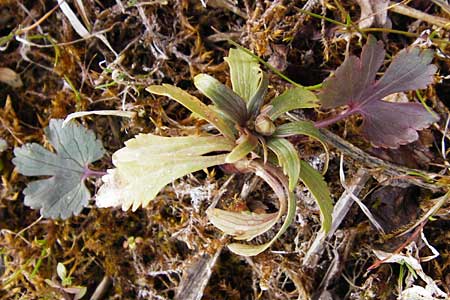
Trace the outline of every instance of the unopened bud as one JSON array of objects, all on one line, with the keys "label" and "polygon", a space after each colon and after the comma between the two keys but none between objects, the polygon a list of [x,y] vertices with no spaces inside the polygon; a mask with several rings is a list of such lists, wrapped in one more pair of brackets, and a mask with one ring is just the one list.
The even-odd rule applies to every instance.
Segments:
[{"label": "unopened bud", "polygon": [[256,118],[255,123],[255,128],[257,132],[263,135],[268,136],[272,135],[275,132],[276,128],[274,124],[270,118],[266,115],[261,114]]}]

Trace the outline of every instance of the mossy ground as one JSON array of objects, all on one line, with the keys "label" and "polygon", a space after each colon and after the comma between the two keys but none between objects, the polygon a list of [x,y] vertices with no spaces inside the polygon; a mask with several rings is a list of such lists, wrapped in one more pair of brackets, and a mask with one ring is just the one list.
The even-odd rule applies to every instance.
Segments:
[{"label": "mossy ground", "polygon": [[[30,179],[16,173],[11,162],[14,147],[31,141],[48,145],[42,131],[51,118],[63,118],[73,111],[127,108],[138,112],[139,117],[132,120],[101,116],[87,117],[81,121],[102,140],[108,154],[94,166],[99,170],[111,167],[111,154],[137,133],[155,133],[169,136],[191,134],[200,130],[200,121],[189,118],[189,112],[164,97],[155,98],[144,90],[150,84],[172,83],[200,97],[191,80],[197,73],[207,73],[229,84],[228,69],[223,59],[231,45],[226,40],[231,39],[246,47],[303,86],[320,84],[344,59],[348,40],[350,51],[356,53],[361,49],[357,31],[360,8],[352,1],[232,1],[212,0],[204,7],[201,1],[68,1],[81,20],[82,9],[73,2],[82,2],[91,32],[102,32],[118,56],[96,37],[82,40],[58,8],[41,22],[37,21],[55,6],[56,1],[0,0],[0,35],[1,39],[0,67],[7,67],[20,74],[24,86],[15,88],[0,82],[0,134],[9,146],[1,155],[2,188],[0,194],[0,299],[72,299],[56,274],[57,262],[65,264],[74,286],[86,286],[88,299],[105,276],[111,280],[103,299],[172,299],[184,273],[201,254],[212,254],[221,247],[221,233],[207,222],[205,210],[229,175],[219,168],[207,174],[200,172],[168,185],[148,207],[132,212],[89,206],[78,216],[65,221],[39,220],[39,212],[24,206],[22,190]],[[317,267],[313,269],[302,267],[302,259],[319,227],[319,212],[306,195],[299,205],[296,221],[285,235],[270,250],[254,258],[240,258],[224,248],[216,264],[202,299],[305,299],[316,292],[330,264],[339,255],[339,269],[327,286],[333,299],[396,299],[400,266],[386,264],[370,272],[366,270],[376,259],[370,249],[394,247],[393,241],[378,235],[361,212],[355,206],[346,219],[338,236],[330,241]],[[446,174],[448,163],[440,154],[441,141],[450,102],[450,80],[442,78],[422,93],[428,104],[442,117],[439,125],[424,132],[418,144],[376,154],[384,159]],[[450,292],[449,211],[447,203],[437,214],[436,219],[427,223],[423,232],[441,254],[438,258],[423,264],[424,270],[445,292]],[[419,190],[386,193],[380,201],[371,199],[381,215],[393,213],[390,226],[395,228],[410,224],[430,205],[426,200],[433,196],[428,190]],[[393,54],[415,41],[415,36],[427,29],[438,29],[427,23],[390,12],[392,28],[406,32],[375,34],[385,42],[388,53]],[[358,135],[356,119],[335,124],[330,130],[345,136],[351,142],[369,151],[368,146]],[[343,193],[339,181],[339,153],[331,148],[333,157],[326,177],[335,200]],[[450,49],[447,43],[437,42],[432,45],[437,52],[435,60],[440,75],[448,76],[450,68]],[[234,196],[239,194],[246,176],[238,175],[229,187],[224,205],[230,207],[247,205]],[[408,5],[431,15],[450,19],[443,9],[429,1],[409,1]],[[321,146],[299,139],[298,148],[305,160],[314,160],[322,153]],[[316,2],[309,11],[346,24],[347,15],[355,24],[346,28],[308,15],[302,9],[306,3]],[[249,201],[256,205],[270,201],[269,188],[257,186]],[[281,92],[290,85],[270,71],[270,96]],[[348,159],[346,166],[347,177],[351,177],[363,164]],[[312,119],[322,118],[324,114],[314,110],[299,112]],[[366,185],[364,194],[381,185],[375,179]],[[449,39],[449,32],[439,28],[436,38]],[[93,193],[100,181],[90,181],[89,185]],[[381,175],[383,170],[373,170],[374,175]]]}]

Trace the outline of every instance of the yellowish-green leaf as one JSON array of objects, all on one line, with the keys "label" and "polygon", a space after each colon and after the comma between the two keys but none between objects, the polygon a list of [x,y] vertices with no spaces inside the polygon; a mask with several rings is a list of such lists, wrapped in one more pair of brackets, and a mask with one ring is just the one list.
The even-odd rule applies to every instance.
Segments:
[{"label": "yellowish-green leaf", "polygon": [[256,93],[260,85],[263,78],[263,73],[259,66],[259,64],[257,60],[249,54],[244,51],[240,49],[230,49],[229,56],[224,59],[228,64],[230,68],[230,74],[233,90],[247,102],[249,102]]},{"label": "yellowish-green leaf", "polygon": [[239,138],[237,142],[238,142],[238,145],[227,155],[226,159],[226,163],[233,163],[239,160],[244,158],[252,151],[258,146],[258,139],[254,136],[250,134],[246,135],[244,135]]},{"label": "yellowish-green leaf", "polygon": [[333,204],[330,195],[328,187],[322,175],[308,164],[304,161],[301,161],[300,179],[305,185],[311,193],[315,199],[319,207],[321,215],[322,223],[322,228],[324,232],[328,232],[331,227],[332,220]]},{"label": "yellowish-green leaf", "polygon": [[288,176],[289,180],[289,190],[292,191],[294,190],[299,178],[300,170],[301,166],[299,157],[296,149],[290,142],[283,138],[270,138],[267,143],[268,148],[275,153],[278,159],[279,165],[283,168],[283,172]]},{"label": "yellowish-green leaf", "polygon": [[126,147],[115,152],[112,158],[115,169],[108,170],[108,174],[102,177],[104,183],[100,188],[97,194],[96,201],[99,207],[121,206],[123,210],[128,210],[131,206],[134,212],[141,204],[144,208],[158,193],[164,186],[178,178],[188,174],[208,167],[225,163],[226,154],[204,156],[212,152],[230,151],[234,147],[234,143],[225,137],[206,136],[170,137],[163,137],[150,134],[140,134],[125,143]]},{"label": "yellowish-green leaf", "polygon": [[318,106],[318,100],[315,94],[310,91],[300,87],[295,87],[287,90],[283,93],[272,100],[270,104],[272,107],[268,113],[268,116],[273,120],[277,119],[281,115],[286,112],[296,109],[307,108],[313,108]]},{"label": "yellowish-green leaf", "polygon": [[233,129],[228,126],[224,119],[197,98],[193,96],[181,89],[172,85],[166,84],[161,85],[155,85],[149,86],[146,90],[152,93],[159,95],[163,95],[168,97],[178,102],[202,118],[206,120],[214,126],[225,136],[229,138],[234,140]]},{"label": "yellowish-green leaf", "polygon": [[225,114],[229,119],[238,124],[244,125],[247,120],[247,110],[246,105],[243,99],[232,90],[223,84],[213,77],[209,75],[205,74],[200,74],[194,77],[194,83],[198,90],[199,90],[213,102],[217,108]]},{"label": "yellowish-green leaf", "polygon": [[233,253],[244,256],[253,256],[257,255],[261,253],[270,247],[288,228],[293,221],[295,216],[296,206],[296,198],[294,194],[290,191],[288,201],[288,210],[287,215],[284,221],[282,226],[276,235],[272,239],[272,240],[267,243],[260,245],[253,245],[237,243],[232,243],[227,246]]},{"label": "yellowish-green leaf", "polygon": [[276,130],[273,134],[274,137],[287,137],[295,135],[305,135],[310,137],[320,142],[324,149],[326,153],[326,159],[323,174],[325,174],[328,168],[329,160],[329,152],[326,144],[324,138],[320,132],[314,125],[311,121],[295,121],[278,126]]},{"label": "yellowish-green leaf", "polygon": [[278,213],[262,214],[258,214],[250,212],[232,212],[214,208],[207,211],[208,217],[212,224],[227,234],[234,236],[235,239],[248,241],[259,235],[263,234],[273,227],[280,217]]}]

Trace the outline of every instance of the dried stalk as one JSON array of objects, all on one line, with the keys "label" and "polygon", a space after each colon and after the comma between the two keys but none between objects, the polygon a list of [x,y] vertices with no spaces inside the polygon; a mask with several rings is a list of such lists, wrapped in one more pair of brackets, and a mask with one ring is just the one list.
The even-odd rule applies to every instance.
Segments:
[{"label": "dried stalk", "polygon": [[438,191],[448,186],[436,180],[443,177],[442,175],[421,170],[408,168],[394,164],[372,156],[338,136],[325,129],[320,129],[327,143],[335,147],[339,151],[345,155],[350,157],[355,160],[361,162],[364,166],[381,169],[384,174],[394,177],[397,179],[434,191]]},{"label": "dried stalk", "polygon": [[181,282],[174,300],[199,300],[203,297],[203,293],[206,286],[211,276],[213,268],[224,246],[222,246],[215,250],[214,255],[206,254],[201,255],[199,259],[187,270]]},{"label": "dried stalk", "polygon": [[98,300],[103,299],[104,296],[108,290],[112,282],[112,280],[109,276],[105,275],[95,290],[90,299],[91,300]]},{"label": "dried stalk", "polygon": [[391,1],[389,9],[390,11],[426,22],[433,25],[446,29],[450,28],[450,20],[441,17],[430,15],[421,11],[417,10],[406,5],[400,3],[396,3]]}]

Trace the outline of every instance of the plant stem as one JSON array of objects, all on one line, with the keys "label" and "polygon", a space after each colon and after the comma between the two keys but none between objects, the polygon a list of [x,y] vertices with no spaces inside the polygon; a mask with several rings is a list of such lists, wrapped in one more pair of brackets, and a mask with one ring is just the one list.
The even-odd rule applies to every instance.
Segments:
[{"label": "plant stem", "polygon": [[83,176],[83,180],[89,177],[101,177],[107,174],[107,172],[103,171],[98,171],[92,170],[87,167],[85,167]]},{"label": "plant stem", "polygon": [[403,15],[423,21],[441,28],[448,29],[450,25],[450,20],[438,16],[434,16],[400,3],[396,3],[391,1],[391,4],[389,8],[390,11]]},{"label": "plant stem", "polygon": [[304,86],[304,89],[309,90],[316,90],[322,88],[323,84],[324,83],[319,83],[319,84],[308,86]]},{"label": "plant stem", "polygon": [[355,109],[347,109],[347,110],[341,113],[330,118],[319,121],[314,122],[314,126],[317,128],[323,128],[335,123],[343,119],[344,119],[353,114],[357,112],[356,111]]}]

